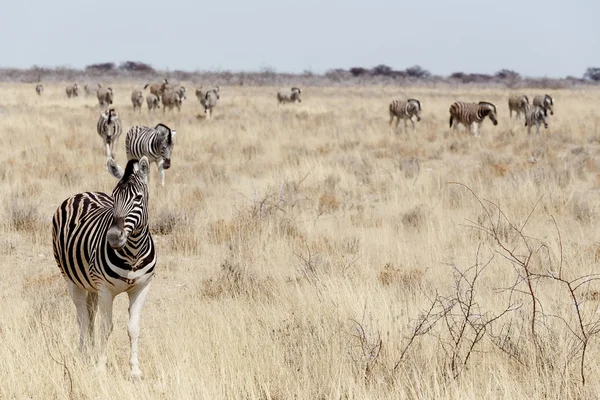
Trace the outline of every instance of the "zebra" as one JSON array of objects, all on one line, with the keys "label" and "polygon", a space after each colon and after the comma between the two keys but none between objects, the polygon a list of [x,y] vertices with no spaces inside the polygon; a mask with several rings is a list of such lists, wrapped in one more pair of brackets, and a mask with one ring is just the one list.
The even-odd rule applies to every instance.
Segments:
[{"label": "zebra", "polygon": [[508,104],[510,117],[512,120],[512,114],[514,110],[516,113],[516,119],[520,119],[521,114],[525,115],[525,113],[530,103],[528,97],[525,95],[513,95],[509,97]]},{"label": "zebra", "polygon": [[477,103],[454,102],[449,109],[450,115],[450,127],[458,128],[458,124],[461,123],[466,127],[471,125],[473,136],[479,136],[479,129],[485,117],[488,116],[495,126],[498,124],[496,107],[491,103],[483,101]]},{"label": "zebra", "polygon": [[97,123],[97,132],[102,139],[105,145],[106,153],[106,158],[114,158],[116,145],[122,132],[122,126],[120,117],[113,107],[102,112]]},{"label": "zebra", "polygon": [[537,135],[540,136],[540,125],[543,123],[545,129],[549,128],[548,127],[548,110],[544,107],[532,105],[528,105],[527,109],[525,112],[525,125],[528,129],[528,136],[531,132],[531,128],[535,125],[537,130]]},{"label": "zebra", "polygon": [[389,123],[390,127],[394,119],[396,116],[396,122],[394,130],[397,130],[400,119],[404,120],[404,127],[406,132],[407,124],[407,120],[411,121],[413,128],[413,132],[417,131],[416,130],[414,118],[418,121],[422,120],[420,116],[422,110],[420,101],[413,99],[409,99],[405,101],[399,100],[394,100],[390,103],[389,108],[389,112],[390,118]]},{"label": "zebra", "polygon": [[279,91],[277,94],[278,104],[301,102],[301,89],[300,89],[296,87],[292,87],[291,89],[286,91],[286,90]]},{"label": "zebra", "polygon": [[155,95],[159,97],[160,98],[168,84],[168,80],[164,79],[161,83],[149,83],[145,85],[143,89],[145,89],[149,87],[150,91],[150,93]]},{"label": "zebra", "polygon": [[210,119],[212,114],[212,109],[216,106],[217,102],[220,98],[220,89],[217,85],[217,87],[206,92],[201,102],[204,107],[205,111],[205,115],[206,119]]},{"label": "zebra", "polygon": [[40,97],[44,91],[44,88],[42,84],[37,84],[35,88],[36,93],[37,93]]},{"label": "zebra", "polygon": [[171,165],[171,157],[174,145],[174,139],[177,132],[160,123],[153,128],[139,125],[134,126],[127,132],[125,144],[127,156],[128,160],[139,158],[143,156],[147,157],[150,162],[155,162],[158,168],[162,186],[164,186],[164,170],[169,169]]},{"label": "zebra", "polygon": [[157,260],[155,246],[148,227],[148,181],[149,161],[145,156],[138,160],[130,160],[124,171],[109,168],[109,172],[120,179],[110,195],[100,192],[88,192],[76,194],[64,200],[55,213],[52,222],[52,237],[54,258],[66,282],[68,291],[75,305],[80,333],[79,348],[83,353],[93,342],[95,316],[99,312],[100,334],[98,368],[105,371],[107,360],[107,343],[113,327],[112,312],[114,298],[120,293],[127,292],[129,299],[129,319],[127,327],[130,341],[130,359],[131,377],[135,380],[142,378],[138,357],[138,346],[141,310],[149,291]]},{"label": "zebra", "polygon": [[202,103],[202,100],[204,96],[205,92],[204,93],[203,89],[201,85],[199,89],[198,87],[195,91],[195,94],[199,102]]},{"label": "zebra", "polygon": [[100,85],[98,85],[97,96],[99,103],[100,108],[104,108],[108,106],[113,104],[113,92],[112,88],[108,87],[109,88],[104,88]]},{"label": "zebra", "polygon": [[74,97],[78,97],[79,91],[79,86],[77,83],[73,83],[75,84],[66,87],[66,93],[68,97],[69,98]]},{"label": "zebra", "polygon": [[178,91],[169,89],[164,92],[162,96],[163,112],[167,112],[166,111],[168,107],[171,111],[175,106],[180,112],[181,110],[182,99]]},{"label": "zebra", "polygon": [[142,92],[138,90],[134,90],[132,93],[131,97],[134,113],[137,108],[141,113],[141,111],[144,99]]},{"label": "zebra", "polygon": [[149,112],[152,111],[156,111],[156,109],[160,108],[160,100],[158,96],[154,94],[151,93],[147,95],[146,99],[148,107]]},{"label": "zebra", "polygon": [[539,95],[535,96],[533,100],[532,105],[542,107],[546,109],[550,112],[550,115],[553,115],[553,108],[554,102],[552,97],[546,94],[544,95]]}]

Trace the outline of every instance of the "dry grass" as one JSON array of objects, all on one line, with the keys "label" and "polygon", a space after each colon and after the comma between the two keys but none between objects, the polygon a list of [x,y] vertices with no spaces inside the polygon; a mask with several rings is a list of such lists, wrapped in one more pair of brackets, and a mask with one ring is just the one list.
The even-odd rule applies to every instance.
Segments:
[{"label": "dry grass", "polygon": [[[580,384],[577,360],[569,363],[574,343],[567,328],[546,321],[547,333],[536,345],[524,334],[508,344],[520,350],[518,363],[486,335],[456,379],[450,371],[442,336],[420,335],[402,356],[419,315],[426,311],[435,292],[442,295],[455,291],[453,269],[471,266],[478,247],[480,259],[494,258],[479,279],[477,301],[482,310],[497,311],[515,274],[513,266],[497,253],[496,243],[483,232],[468,228],[471,223],[485,223],[484,211],[466,189],[448,182],[461,182],[485,199],[500,205],[510,220],[521,226],[538,200],[525,232],[546,245],[532,260],[532,271],[546,271],[556,259],[558,244],[552,216],[560,229],[565,270],[571,278],[596,272],[600,261],[596,224],[598,211],[600,126],[594,105],[600,103],[600,91],[555,90],[556,112],[542,138],[528,137],[522,123],[508,120],[507,90],[458,87],[451,89],[414,88],[408,93],[388,87],[342,88],[303,88],[303,104],[277,108],[274,88],[225,88],[211,121],[196,118],[201,106],[190,97],[180,112],[133,115],[129,97],[135,85],[112,85],[124,125],[165,123],[177,129],[177,141],[164,189],[153,165],[150,178],[150,216],[159,256],[157,274],[143,313],[140,361],[146,378],[136,385],[128,380],[127,299],[117,297],[108,372],[101,376],[78,352],[75,312],[51,253],[51,216],[61,201],[73,193],[94,190],[110,192],[116,183],[105,170],[102,144],[94,129],[98,113],[95,97],[67,100],[63,85],[46,85],[43,97],[36,96],[33,85],[2,84],[0,155],[0,222],[0,293],[4,306],[0,310],[0,398],[71,399],[247,399],[532,398],[594,398],[599,391],[600,347],[592,338],[585,361],[586,386]],[[458,100],[495,102],[501,114],[497,128],[485,121],[481,139],[447,129],[449,104]],[[386,120],[389,100],[405,95],[421,100],[424,110],[416,132],[391,134]],[[566,316],[573,308],[568,295],[541,281],[536,288],[541,300]],[[590,282],[582,296],[585,317],[592,321],[599,306],[600,285]],[[516,243],[509,224],[499,225],[499,235],[509,243]],[[527,321],[529,302],[521,296],[522,307],[513,321]],[[124,139],[115,156],[124,165]],[[494,329],[507,329],[503,320]]]}]

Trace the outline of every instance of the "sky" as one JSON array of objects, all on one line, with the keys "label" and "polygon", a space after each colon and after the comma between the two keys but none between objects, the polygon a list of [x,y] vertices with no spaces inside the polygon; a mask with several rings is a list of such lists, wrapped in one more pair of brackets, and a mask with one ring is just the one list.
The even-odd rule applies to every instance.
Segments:
[{"label": "sky", "polygon": [[418,64],[436,75],[447,75],[453,72],[492,73],[504,68],[515,70],[525,76],[563,77],[569,75],[581,77],[588,66],[600,66],[600,0],[505,0],[501,1],[445,0],[343,0],[102,0],[45,0],[19,1],[1,0],[4,4],[0,19],[0,67],[63,66],[81,68],[93,63],[135,61],[147,62],[157,69],[255,71],[268,67],[280,72],[301,72],[308,70],[319,74],[333,68],[372,67],[382,63],[399,70]]}]

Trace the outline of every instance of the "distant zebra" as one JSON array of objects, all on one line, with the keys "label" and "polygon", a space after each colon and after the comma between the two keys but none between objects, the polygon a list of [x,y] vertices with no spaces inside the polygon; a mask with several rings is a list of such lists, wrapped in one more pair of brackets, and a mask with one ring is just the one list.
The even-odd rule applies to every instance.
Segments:
[{"label": "distant zebra", "polygon": [[162,96],[163,112],[166,112],[167,108],[170,110],[173,110],[173,107],[177,107],[178,111],[181,111],[182,98],[179,93],[180,92],[170,89],[164,91]]},{"label": "distant zebra", "polygon": [[552,97],[546,94],[545,95],[541,95],[535,96],[533,100],[532,105],[542,107],[546,109],[550,112],[550,115],[553,115],[553,110],[554,102]]},{"label": "distant zebra", "polygon": [[113,92],[112,88],[108,87],[109,88],[104,88],[100,85],[98,85],[97,96],[100,108],[104,108],[109,106],[113,104]]},{"label": "distant zebra", "polygon": [[514,110],[516,113],[516,119],[520,119],[521,114],[525,115],[526,110],[529,105],[529,98],[525,95],[511,95],[508,101],[509,115],[512,120],[512,114]]},{"label": "distant zebra", "polygon": [[217,87],[213,89],[206,92],[201,102],[205,110],[205,115],[206,119],[210,119],[212,115],[212,109],[216,106],[218,101],[220,98],[220,89],[217,85]]},{"label": "distant zebra", "polygon": [[143,157],[139,160],[130,160],[123,173],[108,169],[114,176],[120,179],[110,196],[100,192],[89,192],[77,194],[66,199],[58,208],[53,217],[52,234],[54,258],[67,284],[68,291],[76,307],[80,335],[79,348],[83,352],[93,340],[95,317],[99,311],[100,339],[98,367],[105,370],[107,361],[107,342],[113,327],[112,312],[114,298],[120,293],[127,292],[129,299],[129,313],[128,332],[130,340],[130,356],[131,378],[136,379],[142,378],[138,358],[138,346],[141,310],[149,290],[157,260],[155,248],[148,226],[148,196],[147,179],[149,168],[148,158]]},{"label": "distant zebra", "polygon": [[198,101],[202,103],[202,100],[204,96],[205,92],[203,90],[202,85],[201,87],[196,89],[195,92],[196,98],[197,96]]},{"label": "distant zebra", "polygon": [[458,124],[461,123],[467,127],[470,125],[472,129],[473,136],[479,136],[479,129],[485,117],[488,116],[495,126],[498,124],[496,107],[491,103],[481,101],[483,102],[476,103],[456,102],[452,104],[449,110],[450,114],[450,127],[458,128]]},{"label": "distant zebra", "polygon": [[112,108],[110,108],[101,113],[97,125],[97,132],[103,140],[105,146],[107,158],[114,158],[115,151],[118,140],[122,132],[122,126],[120,118],[117,112]]},{"label": "distant zebra", "polygon": [[134,112],[137,110],[141,111],[144,100],[144,98],[142,92],[138,90],[134,90],[132,93],[131,98],[132,103]]},{"label": "distant zebra", "polygon": [[133,126],[127,133],[125,145],[127,156],[129,160],[135,159],[144,156],[148,158],[149,162],[155,162],[158,168],[162,186],[164,186],[164,170],[169,169],[171,165],[171,157],[174,145],[174,140],[176,132],[165,125],[160,123],[154,128],[138,125]]},{"label": "distant zebra", "polygon": [[543,123],[545,129],[549,128],[547,119],[548,115],[548,110],[544,107],[532,105],[528,105],[527,109],[525,113],[525,125],[528,129],[528,134],[532,133],[531,132],[531,128],[535,125],[537,130],[537,135],[540,136],[540,125]]},{"label": "distant zebra", "polygon": [[44,91],[44,88],[42,84],[37,84],[35,89],[37,94],[40,96],[41,96]]},{"label": "distant zebra", "polygon": [[68,97],[69,98],[74,97],[78,97],[79,91],[79,86],[77,83],[73,83],[75,84],[66,87],[66,93]]},{"label": "distant zebra", "polygon": [[156,112],[156,109],[160,108],[160,100],[158,96],[154,94],[151,93],[147,95],[146,99],[148,107],[149,112],[152,111]]},{"label": "distant zebra", "polygon": [[155,95],[159,97],[161,97],[168,84],[168,80],[164,79],[161,83],[149,83],[144,86],[144,90],[145,89],[149,87],[150,93]]},{"label": "distant zebra", "polygon": [[278,104],[283,104],[290,103],[301,102],[301,89],[300,89],[296,87],[292,87],[291,89],[286,91],[286,90],[279,91],[277,94]]},{"label": "distant zebra", "polygon": [[396,116],[396,121],[395,125],[394,130],[397,130],[400,119],[404,120],[404,127],[406,132],[407,124],[407,120],[411,121],[413,128],[413,132],[417,131],[416,130],[414,118],[415,120],[415,116],[417,121],[421,120],[420,114],[422,109],[421,104],[418,100],[414,99],[409,99],[405,101],[399,100],[394,100],[390,103],[389,108],[389,112],[390,118],[389,123],[390,127],[394,119]]}]

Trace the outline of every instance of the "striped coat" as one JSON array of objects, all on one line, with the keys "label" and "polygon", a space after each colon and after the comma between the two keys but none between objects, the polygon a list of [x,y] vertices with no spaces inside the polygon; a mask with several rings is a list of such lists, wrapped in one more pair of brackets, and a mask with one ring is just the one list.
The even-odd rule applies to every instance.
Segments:
[{"label": "striped coat", "polygon": [[37,94],[40,96],[41,96],[44,91],[44,88],[42,84],[38,84],[35,89]]},{"label": "striped coat", "polygon": [[521,114],[525,115],[526,110],[529,105],[529,98],[525,95],[511,95],[508,101],[509,115],[512,120],[512,115],[513,111],[516,112],[516,119],[519,119]]},{"label": "striped coat", "polygon": [[161,185],[164,186],[164,170],[169,169],[171,165],[171,159],[176,131],[171,129],[162,123],[153,128],[139,125],[134,126],[127,132],[125,146],[128,160],[136,159],[144,156],[148,158],[149,162],[155,162],[158,168],[161,180]]},{"label": "striped coat", "polygon": [[452,104],[449,110],[450,114],[450,120],[449,118],[450,127],[457,129],[459,123],[465,125],[465,127],[471,126],[473,135],[478,137],[480,126],[485,118],[488,116],[495,126],[498,124],[496,107],[491,103],[481,101],[483,102],[476,103],[456,102]]},{"label": "striped coat", "polygon": [[102,139],[105,146],[107,158],[114,158],[115,151],[118,140],[122,132],[122,126],[120,117],[113,107],[102,112],[97,123],[97,132]]},{"label": "striped coat", "polygon": [[393,100],[388,107],[389,111],[390,119],[389,121],[390,127],[395,117],[396,119],[395,129],[396,131],[400,120],[404,120],[404,126],[406,131],[407,124],[407,120],[411,121],[413,127],[413,131],[417,130],[416,129],[415,124],[415,119],[420,122],[421,118],[420,116],[422,109],[421,104],[418,100],[414,99],[409,99],[405,101],[399,100]]},{"label": "striped coat", "polygon": [[131,98],[132,103],[134,112],[136,111],[136,108],[140,113],[141,111],[144,100],[144,98],[142,92],[138,90],[134,90],[132,93]]},{"label": "striped coat", "polygon": [[66,91],[67,97],[69,98],[74,97],[78,97],[79,91],[79,85],[76,83],[72,84],[74,85],[67,86]]},{"label": "striped coat", "polygon": [[148,292],[156,264],[156,251],[148,226],[148,198],[147,177],[149,166],[147,159],[130,161],[111,195],[98,192],[89,192],[77,194],[66,199],[58,208],[52,220],[52,238],[54,258],[67,284],[68,291],[76,307],[80,334],[79,349],[84,350],[93,338],[95,316],[98,311],[100,318],[100,354],[98,365],[100,369],[105,369],[107,360],[107,342],[112,330],[112,309],[115,296],[126,291],[129,297],[129,318],[128,329],[131,353],[130,358],[131,374],[134,379],[141,378],[138,356],[139,325],[141,310]]},{"label": "striped coat", "polygon": [[553,111],[554,101],[552,97],[546,94],[545,95],[541,95],[535,96],[533,100],[532,105],[542,107],[546,109],[550,112],[550,115],[553,115]]},{"label": "striped coat", "polygon": [[532,133],[531,132],[531,128],[535,125],[537,131],[537,135],[540,136],[540,127],[543,123],[545,129],[549,128],[548,127],[548,110],[544,107],[532,105],[528,105],[527,109],[525,113],[525,125],[528,129],[528,134]]}]

